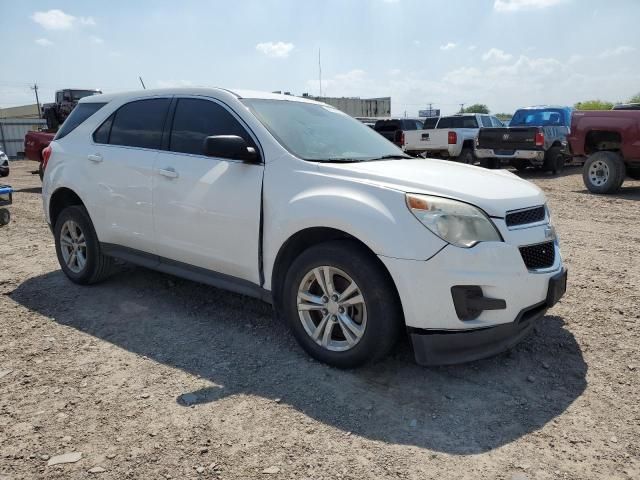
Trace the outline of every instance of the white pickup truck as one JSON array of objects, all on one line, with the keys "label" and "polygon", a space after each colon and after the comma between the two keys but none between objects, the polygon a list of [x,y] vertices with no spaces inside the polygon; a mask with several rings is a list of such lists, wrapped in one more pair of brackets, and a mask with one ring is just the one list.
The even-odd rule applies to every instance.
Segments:
[{"label": "white pickup truck", "polygon": [[475,162],[474,148],[480,127],[504,127],[501,121],[495,117],[487,114],[458,114],[456,115],[440,117],[433,128],[405,132],[403,150],[407,153],[414,156],[421,155],[431,157],[457,160],[463,163],[471,164]]}]

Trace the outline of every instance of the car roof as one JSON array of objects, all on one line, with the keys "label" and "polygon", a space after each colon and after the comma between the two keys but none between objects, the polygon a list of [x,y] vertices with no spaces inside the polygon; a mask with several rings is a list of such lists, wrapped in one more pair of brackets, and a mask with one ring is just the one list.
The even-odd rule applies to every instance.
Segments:
[{"label": "car roof", "polygon": [[519,110],[531,110],[550,109],[556,109],[571,110],[571,107],[559,105],[537,105],[533,106],[523,107],[516,109]]},{"label": "car roof", "polygon": [[206,87],[184,87],[180,88],[149,89],[96,95],[82,98],[79,103],[110,102],[114,100],[138,99],[146,97],[178,95],[207,96],[219,98],[231,97],[237,99],[263,99],[288,101],[329,106],[324,103],[296,96],[258,91],[238,89],[234,90],[220,88]]}]

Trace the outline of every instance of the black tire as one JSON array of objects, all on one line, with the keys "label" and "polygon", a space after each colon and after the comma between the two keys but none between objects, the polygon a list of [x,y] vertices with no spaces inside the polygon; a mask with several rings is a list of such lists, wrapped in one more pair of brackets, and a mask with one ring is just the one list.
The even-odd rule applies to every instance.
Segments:
[{"label": "black tire", "polygon": [[550,172],[554,175],[558,174],[564,168],[565,158],[561,148],[557,146],[553,146],[546,152],[543,165],[543,169]]},{"label": "black tire", "polygon": [[456,156],[456,161],[462,163],[472,165],[474,164],[475,158],[474,154],[472,149],[468,148],[463,148],[459,156],[457,158]]},{"label": "black tire", "polygon": [[42,161],[39,163],[38,174],[42,183],[43,180],[44,172],[43,166],[43,163]]},{"label": "black tire", "polygon": [[499,164],[497,158],[484,158],[480,159],[480,166],[484,168],[491,169],[497,169]]},{"label": "black tire", "polygon": [[[62,211],[57,218],[54,230],[55,244],[58,260],[62,270],[69,279],[75,283],[85,285],[97,283],[105,279],[112,271],[114,263],[113,259],[101,253],[100,246],[93,225],[86,209],[82,206],[69,206]],[[64,224],[70,220],[75,223],[83,234],[86,243],[85,256],[86,260],[83,267],[79,271],[75,271],[66,264],[62,250],[61,234]]]},{"label": "black tire", "polygon": [[583,181],[588,190],[597,194],[609,194],[617,192],[620,188],[624,180],[626,172],[625,165],[621,157],[618,153],[609,151],[599,151],[588,157],[583,168]]},{"label": "black tire", "polygon": [[[379,261],[355,242],[347,240],[338,240],[315,245],[303,252],[292,264],[287,273],[284,286],[282,311],[297,341],[309,355],[320,361],[338,368],[352,368],[384,358],[390,351],[396,342],[403,320],[399,301],[394,285]],[[316,343],[306,330],[298,310],[298,289],[314,269],[323,266],[328,266],[344,272],[355,282],[364,300],[361,309],[366,312],[366,324],[364,332],[357,343],[344,351],[332,351]],[[344,291],[337,282],[341,279],[338,274],[333,280],[337,292]],[[319,324],[322,316],[328,314],[327,310],[314,312]],[[344,337],[337,322],[335,333]],[[338,318],[329,312],[328,316],[334,319]],[[349,311],[347,314],[355,318]]]},{"label": "black tire", "polygon": [[627,176],[635,180],[640,180],[640,167],[636,167],[634,168],[627,168],[626,171]]},{"label": "black tire", "polygon": [[0,172],[0,177],[5,177],[9,176],[10,171],[9,170],[8,168],[6,171],[4,171]]},{"label": "black tire", "polygon": [[0,226],[4,226],[10,223],[11,216],[9,211],[8,209],[0,208]]},{"label": "black tire", "polygon": [[523,159],[514,159],[512,162],[513,167],[518,171],[521,172],[525,171],[527,168],[531,166],[529,160]]}]

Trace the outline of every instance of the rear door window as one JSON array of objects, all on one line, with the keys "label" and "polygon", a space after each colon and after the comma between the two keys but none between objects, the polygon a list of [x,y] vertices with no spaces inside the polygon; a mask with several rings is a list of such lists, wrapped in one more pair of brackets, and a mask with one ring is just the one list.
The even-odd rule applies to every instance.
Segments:
[{"label": "rear door window", "polygon": [[436,128],[436,125],[438,121],[439,117],[431,117],[425,119],[423,125],[423,129],[432,129]]},{"label": "rear door window", "polygon": [[490,127],[494,126],[492,124],[491,118],[488,116],[481,116],[481,120],[483,128],[484,127]]},{"label": "rear door window", "polygon": [[478,124],[475,116],[454,116],[452,117],[442,117],[438,123],[436,128],[441,129],[471,128],[478,128]]},{"label": "rear door window", "polygon": [[183,98],[178,100],[175,112],[170,139],[169,150],[176,152],[195,154],[203,154],[204,141],[206,137],[218,135],[236,135],[241,137],[251,145],[255,147],[255,143],[246,130],[233,115],[222,106],[212,101],[197,99]]},{"label": "rear door window", "polygon": [[401,129],[399,121],[393,120],[385,120],[381,121],[377,121],[373,129],[379,132],[394,132],[397,130]]},{"label": "rear door window", "polygon": [[59,129],[55,137],[55,140],[59,140],[67,135],[101,108],[107,103],[80,103],[75,107]]},{"label": "rear door window", "polygon": [[168,98],[137,100],[126,104],[117,111],[113,120],[109,137],[109,144],[143,148],[159,149],[166,116],[170,102]]}]

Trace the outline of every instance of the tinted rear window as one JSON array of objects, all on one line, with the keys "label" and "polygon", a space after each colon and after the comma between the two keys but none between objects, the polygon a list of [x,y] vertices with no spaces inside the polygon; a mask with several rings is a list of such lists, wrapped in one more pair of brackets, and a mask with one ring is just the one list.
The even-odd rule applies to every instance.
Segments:
[{"label": "tinted rear window", "polygon": [[439,117],[431,117],[425,119],[423,125],[423,129],[433,129],[435,128],[438,121]]},{"label": "tinted rear window", "polygon": [[436,128],[441,129],[449,128],[453,129],[458,128],[478,128],[478,124],[475,116],[456,116],[452,117],[442,117]]},{"label": "tinted rear window", "polygon": [[401,129],[401,121],[393,121],[387,120],[385,121],[379,121],[375,123],[374,130],[381,132],[385,131],[388,132],[393,132],[397,130]]},{"label": "tinted rear window", "polygon": [[517,110],[510,122],[510,126],[559,126],[566,125],[565,112],[561,109],[528,109],[524,110]]},{"label": "tinted rear window", "polygon": [[75,107],[59,129],[55,137],[56,141],[67,135],[107,103],[80,103]]},{"label": "tinted rear window", "polygon": [[163,98],[134,101],[123,106],[116,112],[111,128],[109,139],[109,144],[154,149],[160,148],[163,129],[166,115],[171,100]]}]

